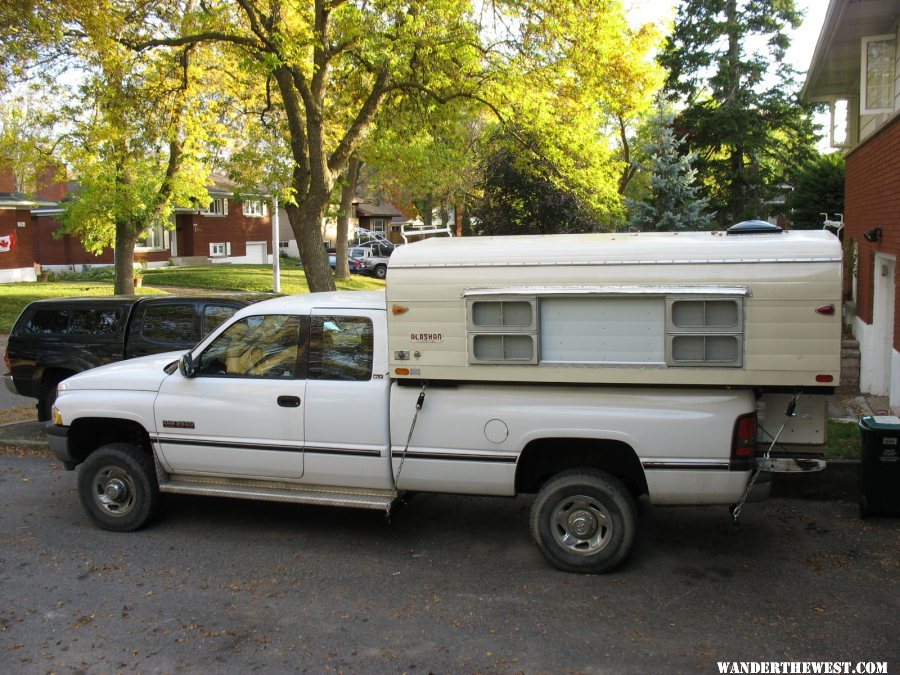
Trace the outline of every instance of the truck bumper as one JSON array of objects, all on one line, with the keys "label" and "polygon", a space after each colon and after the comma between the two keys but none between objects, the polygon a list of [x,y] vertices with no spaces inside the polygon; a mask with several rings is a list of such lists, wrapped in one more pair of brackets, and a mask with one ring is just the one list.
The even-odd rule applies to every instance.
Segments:
[{"label": "truck bumper", "polygon": [[73,457],[70,452],[68,435],[70,427],[57,425],[53,421],[49,421],[44,425],[44,429],[51,451],[63,465],[66,470],[74,470],[78,462]]},{"label": "truck bumper", "polygon": [[3,383],[7,390],[12,393],[17,395],[21,395],[19,391],[16,389],[12,374],[11,373],[7,373],[2,375]]}]

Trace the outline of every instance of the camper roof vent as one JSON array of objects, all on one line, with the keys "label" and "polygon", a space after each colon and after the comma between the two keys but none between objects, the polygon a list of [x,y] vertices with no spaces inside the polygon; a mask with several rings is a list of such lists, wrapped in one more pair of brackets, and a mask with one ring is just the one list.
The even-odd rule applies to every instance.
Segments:
[{"label": "camper roof vent", "polygon": [[737,223],[726,230],[726,235],[762,234],[774,234],[783,232],[783,228],[761,220],[748,220]]}]

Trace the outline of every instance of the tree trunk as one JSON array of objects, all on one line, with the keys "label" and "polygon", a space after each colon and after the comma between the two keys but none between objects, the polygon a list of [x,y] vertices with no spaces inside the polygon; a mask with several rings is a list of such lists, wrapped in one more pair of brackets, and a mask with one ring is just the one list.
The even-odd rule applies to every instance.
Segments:
[{"label": "tree trunk", "polygon": [[422,203],[422,217],[425,227],[429,227],[432,225],[433,217],[433,194],[429,192]]},{"label": "tree trunk", "polygon": [[321,225],[328,202],[329,194],[324,188],[316,186],[310,189],[307,195],[307,199],[300,204],[299,208],[289,210],[288,215],[291,226],[301,250],[301,258],[310,292],[334,291],[336,288],[334,278],[325,255],[321,231]]},{"label": "tree trunk", "polygon": [[118,222],[116,226],[115,243],[115,273],[114,294],[134,294],[134,251],[136,240],[136,232],[130,223]]},{"label": "tree trunk", "polygon": [[350,275],[347,252],[347,246],[349,231],[349,220],[352,209],[352,203],[362,163],[355,155],[350,158],[341,194],[340,205],[340,214],[337,220],[337,230],[335,247],[336,251],[336,260],[335,277],[341,279],[348,279]]}]

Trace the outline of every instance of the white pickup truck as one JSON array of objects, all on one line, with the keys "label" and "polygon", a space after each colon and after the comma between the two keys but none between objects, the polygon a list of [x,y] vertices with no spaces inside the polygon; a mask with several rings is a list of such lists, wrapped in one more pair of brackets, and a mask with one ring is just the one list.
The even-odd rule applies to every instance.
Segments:
[{"label": "white pickup truck", "polygon": [[[436,305],[427,300],[428,284],[409,283],[409,303],[396,300],[406,291],[329,293],[278,298],[245,307],[188,353],[171,353],[108,365],[76,375],[62,382],[47,432],[54,453],[70,471],[79,465],[78,488],[82,504],[100,528],[133,531],[151,521],[165,492],[389,510],[396,500],[412,493],[447,493],[507,497],[535,492],[530,528],[540,550],[558,568],[579,572],[605,572],[620,564],[630,550],[636,532],[636,498],[646,495],[653,505],[735,505],[768,486],[757,472],[757,412],[760,387],[709,384],[684,386],[664,382],[665,377],[706,378],[728,356],[721,377],[772,377],[770,365],[758,376],[748,366],[755,344],[751,329],[722,329],[738,307],[744,322],[753,315],[752,294],[720,284],[701,293],[692,286],[671,287],[656,280],[636,298],[633,284],[624,295],[611,286],[566,297],[567,287],[553,283],[544,297],[529,274],[528,296],[515,295],[505,286],[498,302],[488,289]],[[630,365],[640,382],[590,383],[585,377],[611,377],[602,359],[621,359],[616,350],[643,351],[633,340],[595,335],[578,363],[561,362],[557,355],[581,338],[573,328],[591,317],[589,300],[598,302],[598,333],[620,312],[645,335],[654,321],[677,325],[683,314],[696,327],[696,302],[710,319],[715,364],[681,363],[677,331],[657,361]],[[392,279],[407,280],[404,270],[420,275],[419,257],[428,242],[406,246],[392,256]],[[820,335],[835,317],[814,318],[822,299],[810,298],[810,320]],[[721,335],[739,346],[742,366],[713,339]],[[808,376],[813,383],[832,376],[828,371]],[[567,302],[579,303],[574,312],[559,310]],[[781,424],[784,416],[771,412],[770,424]],[[812,372],[831,362],[812,359]],[[487,373],[466,380],[470,367]],[[431,372],[461,375],[431,378]],[[712,256],[720,266],[725,250]]]}]

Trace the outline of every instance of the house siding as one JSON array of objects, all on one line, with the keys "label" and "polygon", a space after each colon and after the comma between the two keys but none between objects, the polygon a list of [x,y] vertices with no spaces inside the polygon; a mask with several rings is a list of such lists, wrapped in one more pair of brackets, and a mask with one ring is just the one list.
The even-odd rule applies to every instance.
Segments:
[{"label": "house siding", "polygon": [[[33,235],[34,229],[30,225],[30,211],[26,209],[0,209],[0,236],[15,235],[15,243],[12,251],[0,253],[0,281],[33,281],[35,277],[33,250]],[[19,227],[18,223],[25,223],[26,227]]]},{"label": "house siding", "polygon": [[[54,216],[44,215],[30,217],[34,234],[33,259],[43,266],[54,268],[66,267],[78,271],[77,268],[84,265],[109,265],[114,263],[114,254],[112,249],[106,249],[98,255],[85,250],[78,238],[69,235],[55,236],[61,226]],[[135,262],[166,262],[171,254],[167,251],[139,252],[135,251]]]},{"label": "house siding", "polygon": [[[846,157],[845,200],[845,220],[847,233],[858,242],[857,299],[857,316],[868,325],[873,321],[874,262],[876,253],[900,255],[900,115],[895,115],[891,122]],[[874,227],[881,227],[883,231],[882,240],[876,244],[866,241],[863,234]],[[900,347],[900,314],[895,306],[894,348]]]},{"label": "house siding", "polygon": [[256,217],[244,216],[242,206],[238,201],[228,199],[228,214],[223,216],[206,215],[194,213],[188,214],[179,214],[176,219],[177,252],[179,256],[210,256],[210,244],[219,243],[231,243],[231,258],[239,258],[247,255],[247,242],[267,241],[267,254],[272,255],[272,231],[271,216]]}]

